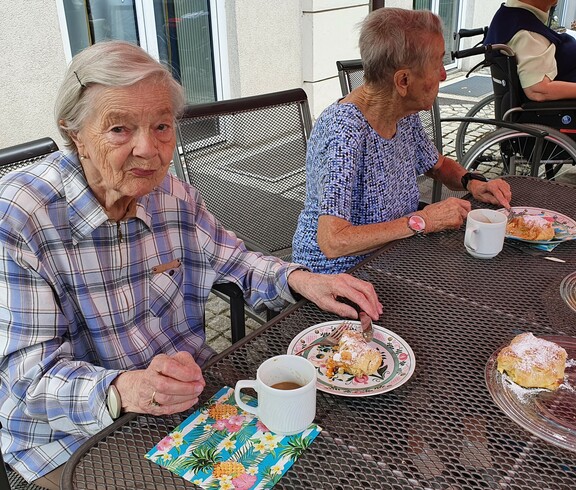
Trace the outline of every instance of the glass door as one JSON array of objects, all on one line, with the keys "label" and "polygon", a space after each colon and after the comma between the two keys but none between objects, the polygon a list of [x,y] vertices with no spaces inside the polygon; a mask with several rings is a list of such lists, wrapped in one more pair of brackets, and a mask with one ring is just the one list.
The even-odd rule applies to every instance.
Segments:
[{"label": "glass door", "polygon": [[[223,26],[223,19],[218,18],[218,7],[222,0],[145,0],[62,0],[60,6],[60,17],[68,34],[64,38],[69,58],[88,46],[100,41],[113,39],[124,40],[140,45],[156,58],[170,67],[174,75],[184,86],[188,103],[200,103],[213,101],[225,97],[228,91],[224,80],[219,48],[220,44],[218,26]],[[222,27],[222,36],[226,30]]]},{"label": "glass door", "polygon": [[442,19],[444,27],[444,36],[446,53],[444,59],[444,66],[451,69],[457,65],[451,58],[450,52],[453,48],[453,33],[458,30],[460,0],[413,0],[413,8],[416,10],[430,10],[436,14]]}]

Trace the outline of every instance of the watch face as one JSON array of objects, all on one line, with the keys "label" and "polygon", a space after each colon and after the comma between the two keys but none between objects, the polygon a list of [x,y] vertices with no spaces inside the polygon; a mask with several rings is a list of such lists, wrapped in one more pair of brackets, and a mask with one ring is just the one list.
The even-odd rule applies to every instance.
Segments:
[{"label": "watch face", "polygon": [[409,218],[409,220],[408,224],[411,229],[415,231],[423,231],[425,228],[425,223],[424,219],[420,216],[416,215],[414,215]]}]

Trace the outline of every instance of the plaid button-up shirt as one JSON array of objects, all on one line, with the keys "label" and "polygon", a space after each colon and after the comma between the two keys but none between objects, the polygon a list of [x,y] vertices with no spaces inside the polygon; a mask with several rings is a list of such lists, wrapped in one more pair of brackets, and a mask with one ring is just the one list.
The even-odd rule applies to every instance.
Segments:
[{"label": "plaid button-up shirt", "polygon": [[214,352],[205,344],[204,307],[213,283],[231,280],[243,289],[249,306],[278,308],[294,301],[287,284],[287,275],[299,266],[250,252],[208,212],[196,189],[168,174],[160,186],[137,202],[136,217],[118,223],[110,221],[88,186],[75,154],[56,152],[39,164],[5,177],[0,184],[0,396],[1,446],[7,463],[30,481],[60,466],[90,436],[112,423],[105,404],[108,386],[122,370],[145,369],[155,355],[189,351],[201,366]]}]

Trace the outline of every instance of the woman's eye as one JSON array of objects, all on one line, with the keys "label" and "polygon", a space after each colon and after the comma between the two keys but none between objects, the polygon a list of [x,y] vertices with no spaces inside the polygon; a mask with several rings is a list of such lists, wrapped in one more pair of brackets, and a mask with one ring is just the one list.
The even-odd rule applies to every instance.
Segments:
[{"label": "woman's eye", "polygon": [[113,127],[111,130],[111,132],[116,133],[121,133],[125,130],[124,129],[123,127]]},{"label": "woman's eye", "polygon": [[167,124],[161,124],[158,126],[158,130],[161,131],[165,131],[169,130],[170,126]]}]

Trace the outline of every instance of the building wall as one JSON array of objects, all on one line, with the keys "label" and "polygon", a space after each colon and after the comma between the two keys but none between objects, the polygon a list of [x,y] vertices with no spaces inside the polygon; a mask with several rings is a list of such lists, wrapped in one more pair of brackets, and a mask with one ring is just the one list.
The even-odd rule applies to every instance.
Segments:
[{"label": "building wall", "polygon": [[337,75],[336,60],[355,59],[359,57],[358,44],[358,25],[369,12],[369,2],[364,0],[353,1],[349,0],[302,0],[303,19],[302,28],[302,85],[308,96],[313,117],[317,117],[322,110],[342,95]]},{"label": "building wall", "polygon": [[302,87],[301,55],[302,51],[301,30],[302,13],[299,1],[242,0],[240,1],[226,2],[226,14],[228,45],[228,59],[230,70],[230,94],[232,98],[259,94],[274,91]]},{"label": "building wall", "polygon": [[[322,110],[341,95],[335,61],[358,58],[358,25],[369,12],[369,0],[249,0],[235,1],[225,0],[227,52],[230,83],[229,91],[230,97],[245,96],[303,86],[309,97],[313,117],[317,117]],[[45,136],[53,137],[58,144],[62,144],[53,116],[53,109],[57,90],[66,67],[66,63],[56,5],[58,0],[0,0],[0,53],[2,64],[0,72],[0,113],[3,121],[0,127],[0,148]],[[463,27],[475,27],[487,24],[502,0],[485,0],[481,2],[463,0]],[[413,0],[386,0],[387,7],[411,8]]]},{"label": "building wall", "polygon": [[52,114],[57,91],[66,65],[55,0],[0,0],[0,57],[1,61],[0,78],[0,148],[47,136],[52,137],[61,146],[61,140]]}]

